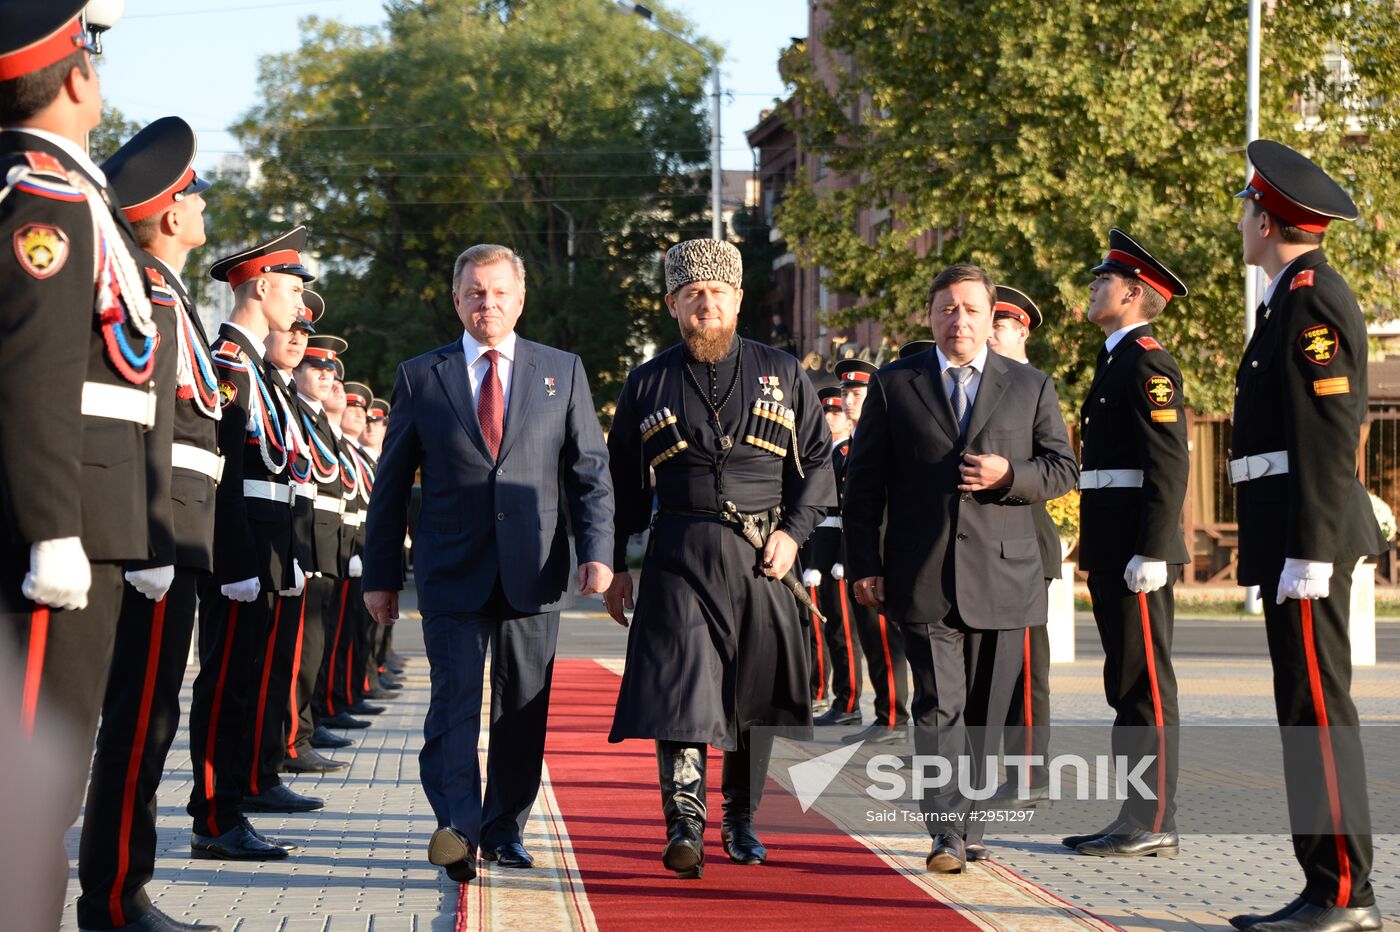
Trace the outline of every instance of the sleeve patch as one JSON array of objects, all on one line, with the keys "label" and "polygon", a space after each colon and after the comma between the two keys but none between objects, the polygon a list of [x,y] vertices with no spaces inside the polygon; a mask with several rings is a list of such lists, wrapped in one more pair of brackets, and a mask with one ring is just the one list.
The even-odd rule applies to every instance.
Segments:
[{"label": "sleeve patch", "polygon": [[14,253],[22,269],[36,279],[46,279],[54,275],[63,267],[69,254],[69,243],[67,235],[60,227],[48,224],[30,223],[18,229],[13,235]]},{"label": "sleeve patch", "polygon": [[1153,337],[1145,336],[1136,340],[1136,343],[1144,349],[1149,351],[1154,350],[1161,350],[1162,346]]},{"label": "sleeve patch", "polygon": [[1159,407],[1165,407],[1175,398],[1175,388],[1170,378],[1160,375],[1154,375],[1147,379],[1144,385],[1144,389],[1148,400]]},{"label": "sleeve patch", "polygon": [[1162,409],[1150,411],[1151,420],[1155,423],[1177,423],[1179,414],[1177,409]]},{"label": "sleeve patch", "polygon": [[220,397],[220,407],[222,408],[233,402],[237,398],[238,392],[237,386],[230,381],[222,380],[218,383],[218,389]]},{"label": "sleeve patch", "polygon": [[1315,278],[1315,270],[1310,269],[1297,273],[1292,279],[1289,287],[1290,292],[1304,287],[1313,287]]},{"label": "sleeve patch", "polygon": [[1304,357],[1316,365],[1327,366],[1332,362],[1338,351],[1340,343],[1339,333],[1329,325],[1320,324],[1305,328],[1297,339],[1297,344]]},{"label": "sleeve patch", "polygon": [[1324,396],[1350,393],[1349,377],[1328,378],[1312,382],[1314,394],[1318,396]]}]

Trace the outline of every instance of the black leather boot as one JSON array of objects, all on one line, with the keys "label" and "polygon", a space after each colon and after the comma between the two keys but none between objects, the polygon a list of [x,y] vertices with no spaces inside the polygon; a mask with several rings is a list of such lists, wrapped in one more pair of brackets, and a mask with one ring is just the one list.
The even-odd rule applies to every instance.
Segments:
[{"label": "black leather boot", "polygon": [[705,770],[706,772],[707,746],[668,741],[657,741],[657,761],[662,803],[667,829],[667,843],[662,857],[663,865],[680,879],[698,879],[703,875],[704,857],[703,833],[706,819]]},{"label": "black leather boot", "polygon": [[767,850],[753,830],[753,817],[760,803],[772,748],[772,735],[760,737],[749,731],[740,736],[740,750],[724,752],[722,776],[723,810],[721,837],[725,852],[733,862],[750,866],[766,862]]}]

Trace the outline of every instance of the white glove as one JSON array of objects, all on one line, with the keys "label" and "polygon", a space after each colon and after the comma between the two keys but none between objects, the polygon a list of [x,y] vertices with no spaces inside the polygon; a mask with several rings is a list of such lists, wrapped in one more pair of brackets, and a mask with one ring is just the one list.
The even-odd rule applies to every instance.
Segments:
[{"label": "white glove", "polygon": [[256,577],[237,582],[223,585],[219,589],[223,596],[235,602],[252,602],[257,598],[260,592],[260,580]]},{"label": "white glove", "polygon": [[25,597],[37,603],[64,610],[81,610],[87,606],[88,591],[91,585],[91,568],[79,537],[72,537],[35,542],[31,547],[29,572],[22,581],[22,592]]},{"label": "white glove", "polygon": [[172,584],[175,570],[174,566],[162,566],[147,569],[128,571],[124,574],[126,581],[139,592],[150,600],[158,602],[164,598]]},{"label": "white glove", "polygon": [[842,563],[834,563],[831,569],[831,577],[837,581],[844,579],[844,567]]},{"label": "white glove", "polygon": [[1330,592],[1330,581],[1333,571],[1333,564],[1292,558],[1286,558],[1283,572],[1280,579],[1275,602],[1281,605],[1286,599],[1307,600],[1327,598]]},{"label": "white glove", "polygon": [[362,574],[362,561],[360,555],[352,555],[348,564],[348,575],[352,578],[359,578]]},{"label": "white glove", "polygon": [[304,589],[306,576],[300,567],[299,562],[294,559],[293,563],[294,577],[294,586],[285,590],[280,590],[278,594],[287,597],[293,597],[301,595]]},{"label": "white glove", "polygon": [[1150,593],[1165,586],[1168,578],[1168,569],[1165,561],[1152,560],[1142,555],[1135,555],[1126,566],[1123,579],[1131,591],[1138,593]]},{"label": "white glove", "polygon": [[822,575],[819,570],[814,568],[804,571],[802,580],[803,585],[809,588],[814,588],[820,586]]}]

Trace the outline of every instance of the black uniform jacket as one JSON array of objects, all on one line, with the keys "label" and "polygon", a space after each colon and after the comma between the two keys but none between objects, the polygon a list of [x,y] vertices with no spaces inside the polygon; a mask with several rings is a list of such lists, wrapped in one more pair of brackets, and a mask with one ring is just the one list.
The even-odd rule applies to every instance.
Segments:
[{"label": "black uniform jacket", "polygon": [[[225,455],[224,473],[216,496],[215,579],[220,585],[259,577],[264,592],[285,590],[294,586],[291,491],[283,413],[264,369],[263,347],[255,344],[239,329],[225,322],[213,344],[215,365],[220,381],[222,413],[219,425],[219,444]],[[272,483],[289,496],[279,501],[248,494],[246,483]]]},{"label": "black uniform jacket", "polygon": [[316,487],[312,524],[313,529],[314,569],[328,576],[341,577],[345,575],[346,567],[341,555],[342,521],[344,510],[344,489],[342,484],[341,445],[335,436],[325,411],[299,395],[296,399],[296,412],[302,436],[310,449],[311,476],[310,480]]},{"label": "black uniform jacket", "polygon": [[1085,489],[1081,495],[1080,567],[1087,572],[1121,573],[1135,554],[1176,565],[1190,562],[1181,523],[1189,471],[1188,431],[1180,370],[1168,352],[1154,338],[1150,324],[1126,333],[1106,359],[1101,355],[1081,410],[1081,470],[1125,469],[1143,471],[1142,488]]},{"label": "black uniform jacket", "polygon": [[[0,131],[0,189],[9,191],[0,203],[0,405],[0,558],[5,603],[18,598],[18,584],[28,566],[30,545],[45,540],[80,536],[88,558],[95,561],[145,560],[152,555],[149,532],[154,504],[146,485],[145,427],[134,420],[82,415],[85,385],[128,390],[143,411],[149,411],[155,385],[147,340],[132,324],[132,303],[122,294],[106,323],[98,315],[94,299],[97,276],[92,215],[80,191],[68,182],[72,172],[96,186],[96,181],[58,146],[28,133]],[[137,285],[146,297],[138,250],[129,226],[114,204],[111,210],[121,244],[131,257]]]},{"label": "black uniform jacket", "polygon": [[292,484],[295,490],[292,519],[293,553],[296,560],[304,572],[320,571],[316,558],[315,537],[315,514],[314,503],[318,487],[311,476],[310,441],[301,422],[295,385],[291,375],[268,365],[268,382],[277,391],[287,415],[286,420],[289,425],[288,441],[294,445],[290,467]]},{"label": "black uniform jacket", "polygon": [[1245,585],[1272,582],[1288,557],[1337,564],[1347,573],[1359,557],[1383,552],[1384,544],[1366,492],[1357,476],[1356,452],[1367,407],[1367,337],[1363,316],[1349,287],[1318,249],[1298,257],[1285,270],[1238,368],[1230,457],[1235,458],[1280,451],[1287,452],[1288,471],[1235,485],[1240,538],[1238,580]]},{"label": "black uniform jacket", "polygon": [[[1044,571],[1031,504],[1058,497],[1076,484],[1077,471],[1052,379],[1037,370],[989,352],[970,414],[965,442],[961,437],[933,350],[887,364],[871,380],[850,457],[844,507],[848,580],[884,576],[887,613],[902,624],[929,624],[946,619],[954,605],[965,624],[982,630],[1019,628],[1046,617]],[[1011,462],[1013,477],[1010,487],[971,493],[958,492],[959,468],[964,451],[999,454]],[[888,508],[888,523],[881,550],[880,529]]]}]

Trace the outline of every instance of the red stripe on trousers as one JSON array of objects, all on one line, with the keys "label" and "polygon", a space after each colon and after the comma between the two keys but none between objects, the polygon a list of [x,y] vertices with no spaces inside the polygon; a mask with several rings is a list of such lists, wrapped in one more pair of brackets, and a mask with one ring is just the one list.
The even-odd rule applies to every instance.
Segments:
[{"label": "red stripe on trousers", "polygon": [[896,724],[896,714],[897,698],[891,652],[888,640],[886,627],[887,623],[884,614],[878,614],[878,618],[880,634],[883,648],[883,654],[887,672],[888,687],[889,719],[888,727],[894,728]]},{"label": "red stripe on trousers", "polygon": [[117,843],[117,866],[109,898],[109,910],[116,927],[127,925],[122,904],[122,893],[129,866],[129,841],[140,771],[148,729],[159,664],[167,598],[163,596],[154,606],[152,617],[147,661],[137,721],[124,786],[120,825]]},{"label": "red stripe on trousers", "polygon": [[1335,905],[1340,908],[1348,908],[1351,889],[1351,869],[1345,836],[1342,832],[1342,813],[1335,758],[1328,728],[1328,718],[1316,650],[1312,600],[1302,600],[1300,604],[1302,633],[1311,694],[1318,726],[1318,732],[1331,818],[1333,823],[1339,879]]},{"label": "red stripe on trousers", "polygon": [[291,677],[290,694],[290,723],[287,742],[287,753],[289,757],[294,758],[298,757],[295,747],[299,724],[299,705],[297,699],[298,680],[302,654],[302,646],[304,634],[305,594],[303,593],[298,623],[298,632],[294,652]]},{"label": "red stripe on trousers", "polygon": [[343,582],[338,613],[338,618],[329,660],[327,666],[326,703],[328,713],[332,716],[337,715],[334,705],[334,673],[335,669],[334,656],[337,649],[341,633],[345,612],[345,603],[347,598],[350,582],[348,578]]},{"label": "red stripe on trousers", "polygon": [[34,731],[50,620],[50,609],[46,607],[35,608],[31,614],[21,710],[21,725],[25,735],[32,736]]},{"label": "red stripe on trousers", "polygon": [[344,686],[345,702],[347,706],[354,703],[353,690],[354,649],[355,643],[354,638],[351,638],[348,643],[347,652],[346,673],[344,679]]},{"label": "red stripe on trousers", "polygon": [[[824,664],[823,647],[820,620],[814,610],[812,614],[812,623],[813,627],[819,678],[819,683],[816,701],[824,699],[826,675]],[[817,601],[817,590],[814,586],[808,589],[814,605]]]},{"label": "red stripe on trousers", "polygon": [[226,636],[210,715],[209,730],[206,746],[203,773],[205,796],[209,809],[206,818],[206,824],[210,831],[210,836],[219,836],[218,823],[213,805],[215,794],[214,756],[220,710],[240,603],[235,601],[230,601]]},{"label": "red stripe on trousers", "polygon": [[1157,785],[1157,803],[1152,832],[1160,832],[1165,813],[1166,750],[1165,745],[1164,718],[1155,662],[1155,657],[1146,592],[1138,592],[1141,625],[1144,642],[1144,653],[1148,674],[1154,713],[1154,721],[1157,731],[1158,750]]},{"label": "red stripe on trousers", "polygon": [[261,755],[261,737],[267,702],[267,692],[280,620],[281,610],[286,601],[279,595],[274,602],[274,622],[269,636],[266,650],[253,731],[252,761],[249,780],[250,795],[258,795],[260,791],[258,783]]},{"label": "red stripe on trousers", "polygon": [[843,577],[839,582],[840,602],[846,651],[848,662],[848,675],[849,693],[847,706],[845,712],[849,713],[856,710],[856,677],[853,647],[845,581]]},{"label": "red stripe on trousers", "polygon": [[1026,628],[1025,632],[1023,650],[1024,654],[1023,667],[1023,715],[1025,754],[1029,757],[1033,752],[1032,727],[1034,726],[1033,715],[1033,702],[1031,640],[1030,628]]}]

